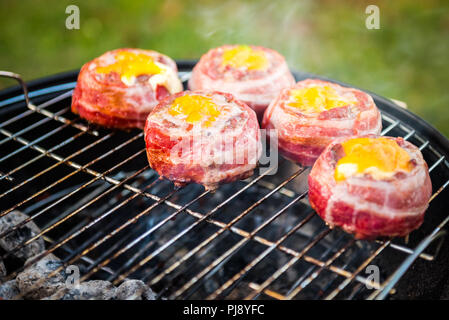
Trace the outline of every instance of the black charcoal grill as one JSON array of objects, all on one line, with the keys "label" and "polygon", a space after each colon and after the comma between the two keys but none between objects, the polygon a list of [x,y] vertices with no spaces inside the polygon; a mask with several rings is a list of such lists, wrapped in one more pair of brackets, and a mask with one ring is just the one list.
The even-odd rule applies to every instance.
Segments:
[{"label": "black charcoal grill", "polygon": [[[156,292],[158,298],[179,299],[391,299],[430,296],[423,286],[440,291],[449,272],[437,261],[447,258],[444,228],[448,221],[446,188],[449,184],[449,141],[426,122],[387,99],[371,94],[382,113],[384,135],[401,136],[420,147],[429,166],[434,192],[423,226],[406,238],[370,242],[357,240],[338,229],[329,229],[307,204],[307,175],[310,170],[280,159],[277,174],[271,175],[269,171],[246,180],[224,185],[213,193],[193,184],[177,189],[168,181],[160,180],[147,164],[142,131],[137,130],[128,132],[108,130],[92,126],[70,112],[71,95],[76,83],[77,72],[71,72],[28,83],[28,103],[20,85],[0,92],[0,197],[1,209],[0,218],[19,210],[28,216],[27,220],[0,233],[0,240],[18,230],[29,221],[35,222],[41,231],[36,235],[25,235],[25,240],[14,249],[0,252],[8,271],[0,283],[13,279],[25,268],[52,253],[64,261],[61,270],[72,264],[80,267],[81,281],[96,279],[107,280],[118,286],[125,278],[143,280]],[[39,239],[45,240],[45,250],[25,263],[15,256],[19,249]],[[180,77],[186,83],[195,62],[178,62]],[[297,80],[316,76],[296,72]],[[379,277],[373,276],[373,266],[379,270]]]}]

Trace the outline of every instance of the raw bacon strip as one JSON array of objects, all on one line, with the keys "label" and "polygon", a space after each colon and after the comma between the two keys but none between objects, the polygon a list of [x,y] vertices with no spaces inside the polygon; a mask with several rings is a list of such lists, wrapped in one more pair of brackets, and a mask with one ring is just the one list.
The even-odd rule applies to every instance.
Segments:
[{"label": "raw bacon strip", "polygon": [[204,185],[208,189],[215,189],[219,184],[247,178],[251,176],[261,154],[261,143],[260,132],[255,112],[245,104],[237,100],[230,94],[218,92],[190,91],[185,91],[165,98],[149,115],[144,129],[148,160],[152,168],[157,171],[159,175],[173,181],[178,185],[194,182]]},{"label": "raw bacon strip", "polygon": [[405,236],[422,224],[432,191],[432,186],[427,165],[417,147],[401,138],[386,137],[395,141],[410,157],[411,170],[407,172],[395,171],[388,179],[377,179],[369,174],[350,177],[342,181],[336,181],[335,174],[336,165],[344,154],[342,150],[342,143],[351,139],[345,138],[340,138],[328,145],[315,163],[308,178],[309,188],[309,200],[311,205],[326,223],[331,226],[337,226],[361,239],[372,239],[383,237]]},{"label": "raw bacon strip", "polygon": [[[177,67],[175,62],[170,58],[155,51],[138,49],[117,49],[106,53],[99,57],[85,64],[81,69],[72,100],[72,111],[89,121],[106,127],[119,128],[143,128],[147,117],[151,110],[167,95],[182,91],[182,84],[177,75]],[[126,54],[136,57],[149,57],[154,63],[156,74],[148,74],[148,65],[141,62],[137,65],[130,61],[128,66],[126,60],[115,70],[112,66],[116,63],[120,63],[120,58]],[[120,69],[136,76],[120,74]],[[143,73],[139,73],[139,67],[142,67]]]},{"label": "raw bacon strip", "polygon": [[[271,101],[277,96],[281,89],[294,85],[294,78],[289,69],[283,56],[271,49],[258,46],[249,46],[225,45],[211,50],[202,56],[200,60],[194,68],[188,84],[190,90],[216,90],[233,94],[235,98],[245,103],[256,111],[257,116],[261,119],[265,110]],[[246,55],[244,54],[236,55],[232,61],[228,65],[224,59],[225,53],[233,50],[246,50],[251,53]],[[250,54],[255,52],[256,57],[251,60]],[[240,63],[234,59],[238,59],[245,60]],[[261,53],[262,57],[256,56]],[[266,59],[262,61],[259,59]]]},{"label": "raw bacon strip", "polygon": [[[356,89],[348,88],[326,81],[308,79],[299,82],[292,87],[284,89],[270,105],[265,112],[261,128],[277,130],[279,148],[279,152],[285,157],[304,166],[311,166],[326,146],[336,138],[340,137],[355,136],[371,134],[381,134],[381,116],[371,96]],[[323,101],[327,103],[322,96],[312,96],[309,100],[306,96],[302,101],[306,105],[299,108],[295,106],[295,98],[292,93],[311,88],[330,88],[336,99],[338,104],[326,109],[311,105],[309,110],[307,104],[312,100],[318,104]]]}]

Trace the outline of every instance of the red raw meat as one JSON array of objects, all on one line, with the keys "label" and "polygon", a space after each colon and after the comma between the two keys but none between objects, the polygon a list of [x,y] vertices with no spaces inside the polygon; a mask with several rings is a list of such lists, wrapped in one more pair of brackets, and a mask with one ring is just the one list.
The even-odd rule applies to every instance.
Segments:
[{"label": "red raw meat", "polygon": [[309,202],[314,209],[328,225],[340,227],[347,232],[354,234],[357,239],[373,239],[381,237],[387,237],[404,236],[416,229],[422,224],[432,191],[432,186],[427,165],[417,147],[401,138],[386,137],[393,140],[411,156],[412,169],[408,172],[398,171],[390,179],[376,179],[368,174],[361,176],[353,176],[341,181],[335,181],[335,170],[337,162],[344,154],[341,144],[349,138],[340,138],[328,145],[315,163],[308,178],[309,188]]},{"label": "red raw meat", "polygon": [[[129,48],[110,51],[84,65],[79,74],[77,84],[73,94],[72,103],[72,111],[89,121],[107,127],[126,129],[135,127],[140,128],[144,127],[146,118],[153,108],[165,97],[170,94],[168,89],[163,85],[158,84],[154,87],[148,80],[155,75],[147,74],[139,75],[133,84],[128,85],[121,80],[121,75],[114,71],[107,73],[101,73],[97,72],[97,68],[107,66],[113,64],[116,60],[116,54],[123,52],[130,52],[136,54],[144,54],[152,57],[154,61],[167,67],[177,74],[177,67],[175,62],[170,58],[155,51],[138,49],[127,49]],[[178,92],[182,90],[182,85],[176,74],[175,83],[179,88]]]},{"label": "red raw meat", "polygon": [[[192,182],[202,184],[208,189],[215,189],[219,184],[247,178],[251,176],[261,154],[261,143],[260,132],[255,112],[245,104],[235,99],[231,94],[218,92],[192,91],[184,91],[164,99],[149,115],[144,129],[148,160],[152,168],[162,176],[180,185]],[[207,114],[197,122],[187,121],[186,115],[170,113],[174,104],[178,105],[176,99],[184,96],[210,98],[220,113],[212,120]]]},{"label": "red raw meat", "polygon": [[[382,126],[380,113],[370,95],[353,88],[348,88],[326,81],[310,79],[299,82],[292,87],[283,89],[277,97],[270,105],[265,112],[261,128],[270,129],[275,129],[278,136],[279,152],[285,157],[304,166],[311,166],[327,145],[336,138],[340,137],[373,134],[380,134]],[[312,114],[303,112],[299,109],[289,104],[291,90],[308,88],[318,86],[325,86],[333,88],[340,95],[350,96],[356,103],[331,109],[321,112],[317,112]],[[274,134],[273,130],[269,130],[268,134]]]},{"label": "red raw meat", "polygon": [[194,68],[188,84],[190,90],[216,90],[233,94],[235,98],[245,103],[253,109],[261,120],[263,113],[271,101],[277,96],[281,89],[294,85],[295,81],[283,56],[274,50],[258,46],[249,46],[254,50],[259,50],[264,52],[269,64],[265,69],[259,70],[250,70],[244,67],[237,68],[228,65],[222,66],[223,55],[226,50],[232,49],[238,47],[237,45],[225,45],[220,47],[212,49],[202,56],[200,60]]}]

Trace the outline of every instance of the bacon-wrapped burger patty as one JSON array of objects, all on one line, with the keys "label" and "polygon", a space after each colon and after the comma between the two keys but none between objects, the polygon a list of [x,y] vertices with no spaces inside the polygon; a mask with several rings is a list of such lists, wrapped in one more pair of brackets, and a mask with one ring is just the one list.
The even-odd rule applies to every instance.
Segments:
[{"label": "bacon-wrapped burger patty", "polygon": [[258,46],[234,45],[225,45],[211,50],[202,56],[200,60],[194,68],[188,84],[190,90],[216,90],[233,94],[235,98],[245,103],[256,111],[257,115],[261,119],[264,111],[272,100],[277,96],[281,89],[294,85],[295,81],[291,73],[283,56],[271,49]]},{"label": "bacon-wrapped burger patty", "polygon": [[177,67],[175,62],[170,58],[155,51],[138,49],[117,49],[106,53],[85,64],[80,71],[76,87],[73,94],[72,105],[72,111],[89,121],[103,126],[117,128],[143,128],[148,115],[155,106],[165,97],[183,90],[182,84],[177,75]]},{"label": "bacon-wrapped burger patty", "polygon": [[370,95],[353,88],[348,88],[326,81],[308,79],[299,82],[292,87],[284,89],[270,105],[265,112],[262,125],[265,129],[276,129],[276,132],[269,130],[267,134],[277,134],[280,153],[285,157],[304,166],[312,165],[327,145],[336,138],[341,137],[358,136],[370,134],[381,134],[381,115]]},{"label": "bacon-wrapped burger patty", "polygon": [[310,204],[328,225],[339,227],[361,239],[373,239],[379,237],[405,236],[422,224],[432,191],[432,186],[427,165],[421,153],[417,147],[401,138],[368,136],[356,138],[342,138],[330,144],[315,162],[308,179]]},{"label": "bacon-wrapped burger patty", "polygon": [[204,185],[208,189],[215,189],[219,184],[247,178],[251,175],[261,154],[261,143],[260,132],[255,112],[245,104],[235,99],[231,94],[218,92],[190,91],[185,91],[164,99],[148,116],[144,130],[148,159],[151,166],[161,176],[173,181],[178,185],[193,182]]}]

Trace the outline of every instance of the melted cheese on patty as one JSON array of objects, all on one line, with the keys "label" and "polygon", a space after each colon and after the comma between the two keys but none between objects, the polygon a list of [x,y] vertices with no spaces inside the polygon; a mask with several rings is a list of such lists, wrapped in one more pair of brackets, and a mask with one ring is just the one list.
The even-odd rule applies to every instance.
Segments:
[{"label": "melted cheese on patty", "polygon": [[220,112],[217,104],[214,103],[210,97],[199,95],[183,95],[183,96],[176,98],[171,105],[168,110],[169,114],[175,117],[181,117],[187,122],[191,124],[197,123],[201,121],[201,124],[206,127],[209,127],[216,119],[220,114]]},{"label": "melted cheese on patty", "polygon": [[230,66],[234,68],[245,68],[248,70],[263,70],[267,69],[268,65],[268,60],[264,51],[252,49],[251,47],[242,45],[234,48],[228,49],[225,50],[222,57],[222,66]]},{"label": "melted cheese on patty", "polygon": [[182,85],[177,76],[174,70],[167,66],[154,60],[152,56],[142,53],[136,53],[128,51],[120,51],[115,54],[115,62],[106,66],[98,67],[96,68],[96,72],[106,74],[112,72],[118,73],[122,82],[127,85],[130,86],[134,84],[138,76],[143,75],[152,75],[152,77],[148,80],[154,90],[156,90],[157,85],[164,85],[171,94],[182,91]]},{"label": "melted cheese on patty", "polygon": [[378,180],[388,179],[394,175],[398,171],[408,172],[412,169],[411,164],[411,156],[393,140],[382,137],[377,138],[357,138],[346,141],[342,143],[345,154],[337,163],[335,171],[335,179],[338,183],[352,176],[360,176],[365,174],[369,174],[374,178]]},{"label": "melted cheese on patty", "polygon": [[312,87],[302,88],[298,89],[294,89],[290,91],[290,100],[289,105],[299,109],[304,112],[309,113],[318,113],[332,109],[356,103],[357,101],[340,96],[335,89],[329,86],[314,86]]}]

